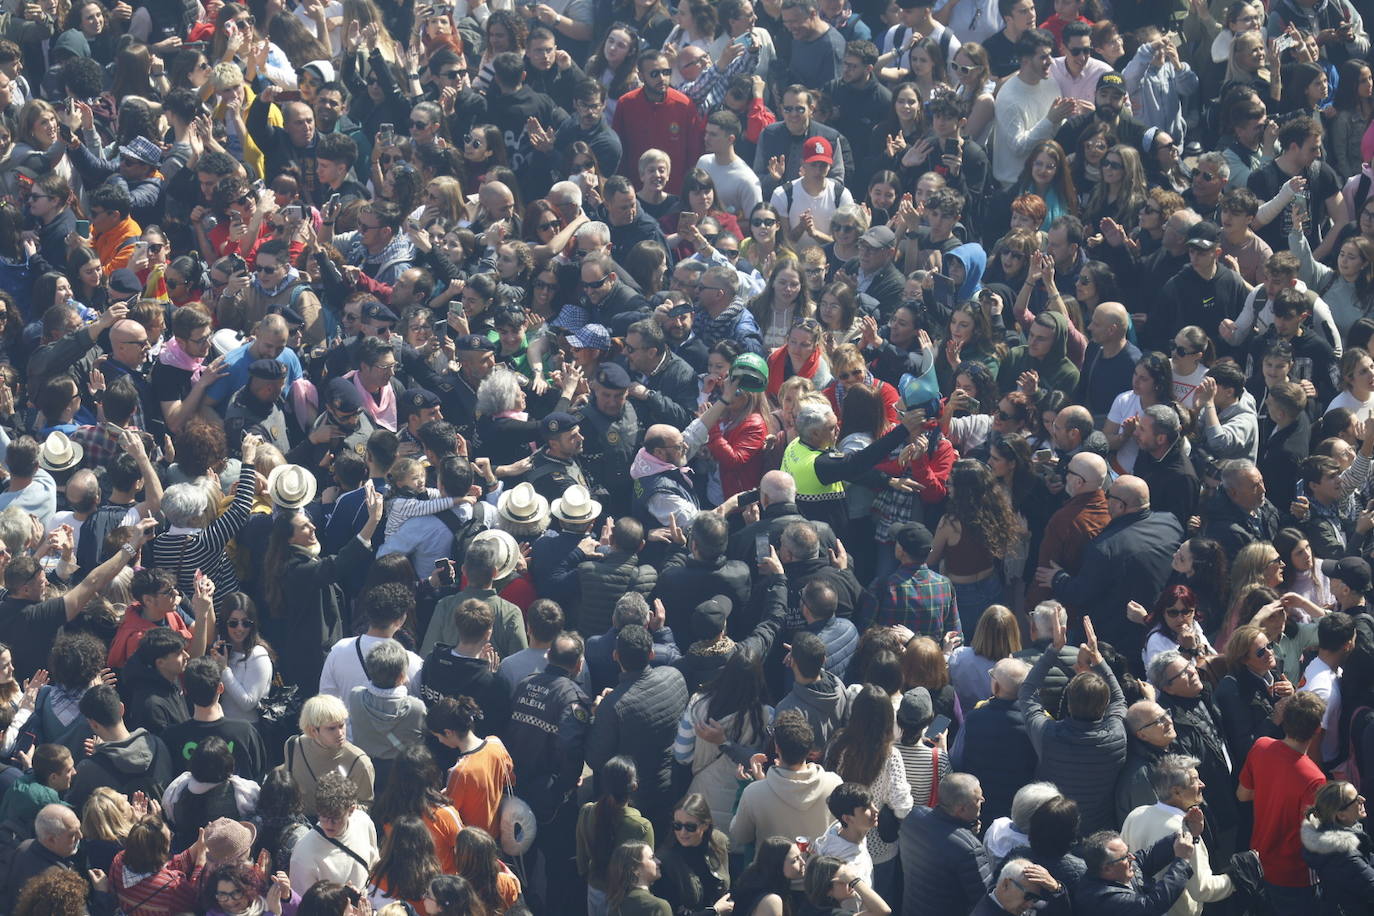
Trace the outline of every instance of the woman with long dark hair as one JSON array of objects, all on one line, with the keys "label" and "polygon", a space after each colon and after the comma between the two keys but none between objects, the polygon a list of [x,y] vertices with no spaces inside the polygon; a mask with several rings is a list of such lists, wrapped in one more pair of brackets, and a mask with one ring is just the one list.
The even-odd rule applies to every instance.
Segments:
[{"label": "woman with long dark hair", "polygon": [[305,816],[300,787],[285,766],[275,766],[262,780],[256,813],[258,826],[251,852],[254,861],[264,851],[269,855],[269,868],[289,872],[291,856],[297,841],[310,830],[310,822]]},{"label": "woman with long dark hair", "polygon": [[432,879],[441,873],[433,837],[424,822],[412,815],[403,815],[382,823],[388,829],[381,845],[380,856],[370,872],[368,890],[374,907],[379,909],[392,901],[404,902],[418,909]]},{"label": "woman with long dark hair", "polygon": [[1332,102],[1336,114],[1326,122],[1326,137],[1323,144],[1328,163],[1343,178],[1358,175],[1365,159],[1361,152],[1361,140],[1374,116],[1374,73],[1366,61],[1352,58],[1341,63],[1338,68],[1338,78]]},{"label": "woman with long dark hair", "polygon": [[955,386],[955,370],[971,362],[981,363],[995,376],[1006,348],[993,338],[992,327],[986,314],[977,302],[968,301],[957,305],[950,315],[943,344],[935,353],[935,368],[942,392],[952,392]]},{"label": "woman with long dark hair", "polygon": [[648,889],[661,875],[660,864],[651,845],[631,840],[618,846],[612,856],[607,872],[607,916],[672,916],[668,903],[654,896]]},{"label": "woman with long dark hair", "polygon": [[1331,590],[1330,579],[1323,573],[1320,562],[1315,558],[1308,538],[1299,528],[1285,527],[1275,534],[1273,544],[1284,564],[1279,589],[1285,594],[1291,593],[1300,596],[1304,601],[1321,608],[1333,607],[1335,600]]},{"label": "woman with long dark hair", "polygon": [[1043,140],[1036,143],[1031,149],[1019,178],[1013,186],[1012,198],[1028,193],[1036,195],[1045,203],[1046,214],[1042,225],[1034,228],[1047,231],[1050,225],[1059,215],[1078,213],[1078,195],[1074,185],[1070,167],[1064,149],[1055,140]]},{"label": "woman with long dark hair", "polygon": [[653,826],[630,803],[631,796],[638,788],[637,770],[633,758],[621,754],[608,761],[599,774],[603,791],[599,800],[582,805],[576,827],[576,860],[578,872],[587,880],[587,916],[605,916],[607,909],[608,870],[616,850],[623,843],[638,841],[652,850],[654,839]]},{"label": "woman with long dark hair", "polygon": [[1025,531],[1024,525],[1016,516],[1004,490],[997,486],[987,465],[972,458],[955,461],[948,483],[949,504],[936,529],[928,563],[932,568],[943,561],[943,570],[954,585],[963,632],[974,632],[984,609],[1000,600],[1002,587],[999,562],[1011,551]]},{"label": "woman with long dark hair", "polygon": [[770,836],[757,844],[753,861],[748,865],[732,888],[731,895],[735,903],[735,916],[794,916],[800,904],[800,894],[793,890],[794,883],[801,881],[805,876],[807,857],[790,837]]},{"label": "woman with long dark hair", "polygon": [[1085,225],[1096,226],[1103,218],[1111,218],[1128,231],[1134,227],[1140,208],[1144,203],[1147,185],[1145,173],[1139,152],[1133,147],[1125,144],[1118,144],[1110,149],[1102,161],[1101,178],[1082,209]]},{"label": "woman with long dark hair", "polygon": [[269,694],[276,661],[275,652],[259,631],[260,624],[255,603],[244,592],[233,592],[223,598],[217,617],[218,640],[224,651],[217,648],[212,652],[221,663],[224,692],[221,702],[226,718],[254,722],[258,720],[257,705]]},{"label": "woman with long dark hair", "polygon": [[606,88],[605,117],[608,124],[612,119],[619,99],[626,93],[639,86],[637,59],[643,47],[640,35],[633,26],[620,21],[611,24],[601,44],[588,60],[585,72],[587,77],[600,83]]},{"label": "woman with long dark hair", "polygon": [[422,900],[424,916],[491,916],[475,889],[464,877],[457,875],[440,875],[431,880],[428,891]]},{"label": "woman with long dark hair", "polygon": [[1133,435],[1138,416],[1148,407],[1158,404],[1171,404],[1174,398],[1173,369],[1168,357],[1158,352],[1149,352],[1136,363],[1130,390],[1123,392],[1114,399],[1103,429],[1109,445],[1115,452],[1111,461],[1118,473],[1131,473],[1139,450]]},{"label": "woman with long dark hair", "polygon": [[391,771],[370,811],[374,821],[385,826],[403,816],[412,816],[420,819],[431,832],[441,872],[453,873],[455,842],[463,825],[459,814],[442,792],[442,775],[430,751],[423,744],[404,747],[392,763]]},{"label": "woman with long dark hair", "polygon": [[339,582],[344,569],[365,568],[372,560],[371,539],[382,517],[383,501],[369,480],[365,485],[367,518],[357,538],[350,538],[337,555],[321,556],[314,523],[302,510],[283,511],[273,519],[262,570],[261,584],[268,613],[268,629],[279,652],[293,661],[281,671],[285,680],[305,686],[317,684],[329,649],[343,636],[345,598]]},{"label": "woman with long dark hair", "polygon": [[672,839],[659,845],[660,877],[650,888],[654,895],[668,902],[674,916],[693,916],[711,908],[729,892],[729,837],[715,823],[708,801],[701,794],[689,794],[678,803],[672,815]]},{"label": "woman with long dark hair", "polygon": [[723,753],[720,746],[699,736],[698,728],[709,722],[720,723],[725,740],[743,748],[763,749],[774,709],[766,703],[767,693],[760,663],[748,650],[737,649],[726,660],[719,673],[705,682],[701,690],[690,699],[679,724],[672,754],[677,762],[691,767],[692,779],[688,792],[706,798],[715,823],[725,823],[730,819],[736,800],[738,786],[735,761]]},{"label": "woman with long dark hair", "polygon": [[[874,808],[889,807],[900,821],[914,807],[910,785],[906,778],[904,762],[896,744],[895,714],[892,697],[882,688],[873,684],[864,684],[853,698],[848,722],[830,741],[827,766],[844,780],[862,785],[871,792]],[[899,867],[897,845],[880,839],[877,829],[868,831],[866,846],[874,865],[874,884],[880,893],[889,893]]]}]

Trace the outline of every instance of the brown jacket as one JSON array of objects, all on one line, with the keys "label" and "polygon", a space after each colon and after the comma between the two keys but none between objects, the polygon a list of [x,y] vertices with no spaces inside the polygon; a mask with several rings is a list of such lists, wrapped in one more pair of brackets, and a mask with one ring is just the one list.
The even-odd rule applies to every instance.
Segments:
[{"label": "brown jacket", "polygon": [[[1052,561],[1074,576],[1079,572],[1084,549],[1111,521],[1104,490],[1099,489],[1074,496],[1049,519],[1041,542],[1037,567],[1048,567]],[[1052,597],[1051,589],[1037,585],[1032,582],[1029,586],[1026,597],[1028,607]]]}]

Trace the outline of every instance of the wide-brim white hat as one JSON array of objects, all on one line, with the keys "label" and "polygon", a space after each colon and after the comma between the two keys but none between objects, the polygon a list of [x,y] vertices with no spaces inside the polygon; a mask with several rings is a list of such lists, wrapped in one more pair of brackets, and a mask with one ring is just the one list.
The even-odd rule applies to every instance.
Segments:
[{"label": "wide-brim white hat", "polygon": [[567,488],[561,497],[554,500],[550,510],[553,516],[561,521],[572,524],[585,524],[596,520],[602,514],[602,505],[592,498],[587,488],[577,483]]},{"label": "wide-brim white hat", "polygon": [[537,524],[548,519],[549,512],[549,501],[537,492],[531,483],[524,482],[502,493],[498,500],[497,508],[500,515],[509,521],[520,525]]},{"label": "wide-brim white hat", "polygon": [[44,469],[55,472],[67,471],[79,465],[84,457],[84,448],[78,443],[73,441],[62,431],[53,431],[48,436],[40,449],[39,462]]},{"label": "wide-brim white hat", "polygon": [[211,340],[211,344],[217,355],[226,355],[242,346],[245,339],[236,331],[231,328],[223,328],[213,333]]},{"label": "wide-brim white hat", "polygon": [[305,468],[295,464],[283,464],[273,469],[269,474],[267,482],[268,491],[273,504],[288,509],[299,509],[311,503],[316,495],[317,483],[313,474]]},{"label": "wide-brim white hat", "polygon": [[497,529],[487,529],[475,535],[470,543],[469,548],[481,541],[496,540],[500,546],[496,571],[493,577],[494,582],[504,579],[514,571],[519,562],[521,556],[519,544],[515,537],[507,532]]}]

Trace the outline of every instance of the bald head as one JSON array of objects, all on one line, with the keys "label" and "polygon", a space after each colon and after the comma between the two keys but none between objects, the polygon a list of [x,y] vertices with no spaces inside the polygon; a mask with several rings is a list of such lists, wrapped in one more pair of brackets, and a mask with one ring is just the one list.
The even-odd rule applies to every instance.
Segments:
[{"label": "bald head", "polygon": [[797,492],[795,479],[789,474],[780,470],[774,470],[766,473],[763,477],[759,487],[761,501],[764,507],[776,503],[787,503],[795,501]]},{"label": "bald head", "polygon": [[281,315],[273,314],[263,318],[255,327],[255,339],[252,350],[255,358],[276,359],[285,348],[289,333],[289,327]]},{"label": "bald head", "polygon": [[997,697],[1009,699],[1017,697],[1020,687],[1030,671],[1030,666],[1023,660],[1012,658],[1003,658],[994,665],[991,673],[993,694]]},{"label": "bald head", "polygon": [[1107,478],[1108,468],[1105,459],[1094,453],[1083,452],[1076,455],[1069,461],[1066,487],[1072,496],[1100,489]]},{"label": "bald head", "polygon": [[148,352],[149,340],[146,329],[139,323],[130,319],[122,319],[111,325],[110,338],[113,359],[128,368],[136,368],[142,365]]},{"label": "bald head", "polygon": [[489,212],[500,215],[499,211],[513,207],[515,199],[510,189],[503,182],[493,181],[482,185],[479,191],[480,202]]},{"label": "bald head", "polygon": [[1120,302],[1103,302],[1093,311],[1088,330],[1094,342],[1103,347],[1108,347],[1125,339],[1129,322],[1127,310]]},{"label": "bald head", "polygon": [[1156,702],[1149,700],[1141,700],[1131,705],[1127,711],[1126,720],[1128,731],[1135,732],[1164,714],[1163,708]]},{"label": "bald head", "polygon": [[1141,478],[1129,475],[1118,477],[1109,490],[1109,510],[1113,516],[1148,509],[1150,496],[1148,484]]},{"label": "bald head", "polygon": [[644,450],[664,461],[680,466],[686,462],[686,450],[682,433],[675,427],[665,424],[654,424],[646,432],[644,442]]}]

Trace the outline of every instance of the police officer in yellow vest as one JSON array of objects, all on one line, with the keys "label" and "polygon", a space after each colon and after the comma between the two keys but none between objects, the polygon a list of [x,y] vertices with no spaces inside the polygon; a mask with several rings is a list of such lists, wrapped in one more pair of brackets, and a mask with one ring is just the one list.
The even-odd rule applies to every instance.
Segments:
[{"label": "police officer in yellow vest", "polygon": [[845,481],[856,480],[886,458],[894,450],[921,432],[924,413],[910,410],[899,424],[861,451],[845,455],[834,450],[840,424],[828,403],[809,401],[802,405],[796,417],[797,438],[787,445],[780,469],[792,476],[797,486],[797,506],[801,514],[810,520],[828,522],[839,536],[847,527],[848,507],[845,495]]}]

